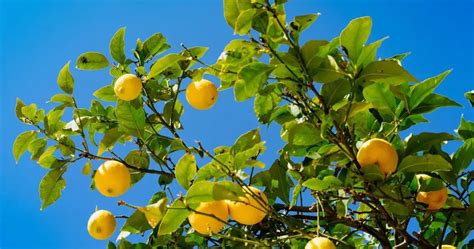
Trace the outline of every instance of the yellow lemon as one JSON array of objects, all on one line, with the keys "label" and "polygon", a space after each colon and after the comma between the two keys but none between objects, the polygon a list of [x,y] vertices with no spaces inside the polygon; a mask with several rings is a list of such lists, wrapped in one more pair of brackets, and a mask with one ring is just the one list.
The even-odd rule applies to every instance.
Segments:
[{"label": "yellow lemon", "polygon": [[129,101],[136,99],[140,94],[142,89],[142,83],[140,79],[136,75],[132,74],[124,74],[117,79],[114,86],[114,91],[117,97],[122,100]]},{"label": "yellow lemon", "polygon": [[104,210],[98,210],[91,215],[88,221],[87,229],[90,235],[94,238],[98,240],[103,240],[107,239],[115,232],[116,222],[115,218],[111,212]]},{"label": "yellow lemon", "polygon": [[203,110],[211,108],[217,100],[218,94],[217,89],[214,84],[210,80],[203,79],[199,81],[194,81],[190,83],[186,90],[186,98],[189,104],[194,108],[199,110]]},{"label": "yellow lemon", "polygon": [[416,197],[416,201],[419,202],[424,203],[428,205],[427,209],[430,210],[435,210],[439,209],[443,207],[448,197],[448,191],[446,187],[442,188],[442,189],[435,191],[422,192],[424,191],[419,191]]},{"label": "yellow lemon", "polygon": [[[198,208],[196,208],[197,213],[195,212],[191,213],[188,217],[189,222],[192,227],[198,232],[203,235],[207,235],[211,233],[218,233],[223,229],[226,224],[221,221],[227,221],[228,217],[228,207],[226,201],[213,201],[211,202],[205,202],[200,204]],[[216,217],[212,217],[212,215]],[[217,217],[218,219],[214,218]]]},{"label": "yellow lemon", "polygon": [[108,160],[99,167],[94,176],[95,186],[100,193],[105,196],[110,197],[115,197],[119,196],[123,194],[127,191],[130,186],[131,182],[131,177],[128,169],[125,165],[120,162],[112,160]]},{"label": "yellow lemon", "polygon": [[396,170],[398,162],[398,156],[396,151],[390,143],[385,140],[377,138],[373,138],[363,143],[357,154],[357,159],[362,167],[368,166],[373,164],[377,164],[381,172],[386,176],[390,175],[392,173]]},{"label": "yellow lemon", "polygon": [[330,240],[328,238],[322,237],[315,237],[306,244],[305,249],[336,249],[336,247],[334,243]]},{"label": "yellow lemon", "polygon": [[450,245],[442,245],[441,249],[457,249],[457,247]]},{"label": "yellow lemon", "polygon": [[[243,190],[246,192],[245,196],[239,197],[239,201],[228,201],[229,208],[229,212],[231,217],[240,224],[251,225],[258,223],[264,219],[267,214],[268,210],[268,202],[267,198],[263,192],[258,189],[251,186]],[[255,197],[259,196],[260,198]]]}]

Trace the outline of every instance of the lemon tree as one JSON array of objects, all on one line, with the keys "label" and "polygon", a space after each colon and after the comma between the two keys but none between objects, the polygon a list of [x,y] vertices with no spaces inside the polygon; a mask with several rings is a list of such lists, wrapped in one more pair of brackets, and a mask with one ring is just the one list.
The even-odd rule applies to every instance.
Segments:
[{"label": "lemon tree", "polygon": [[[30,129],[18,135],[13,145],[13,155],[17,162],[26,151],[47,172],[38,187],[43,210],[59,199],[66,184],[65,172],[73,165],[83,165],[82,173],[91,177],[91,186],[106,197],[121,195],[144,177],[155,177],[158,183],[155,188],[139,190],[150,197],[149,203],[130,203],[120,199],[121,214],[99,211],[93,213],[87,227],[93,239],[110,239],[107,248],[183,248],[212,246],[234,248],[394,248],[474,248],[471,231],[474,227],[473,191],[474,123],[461,117],[459,127],[454,131],[409,133],[416,124],[429,121],[425,115],[443,107],[462,107],[458,103],[435,91],[451,70],[420,81],[402,65],[409,53],[380,58],[377,53],[385,38],[367,44],[373,26],[370,16],[353,19],[334,39],[324,40],[316,36],[304,42],[299,37],[319,16],[315,14],[296,15],[292,21],[286,17],[285,0],[223,0],[224,18],[237,37],[228,43],[219,58],[211,62],[201,60],[208,48],[183,46],[175,53],[167,52],[171,46],[160,32],[133,44],[124,44],[125,28],[120,28],[109,41],[110,52],[88,52],[78,55],[76,62],[67,62],[58,73],[57,81],[60,91],[49,99],[55,106],[47,111],[17,98],[16,115]],[[180,120],[185,109],[179,99],[186,99],[192,107],[203,111],[216,105],[219,91],[233,91],[236,102],[252,101],[256,118],[262,126],[275,125],[281,127],[280,136],[284,144],[273,161],[261,160],[266,148],[258,126],[225,145],[212,148],[182,136],[183,125]],[[73,73],[88,73],[72,70],[71,63],[79,71],[98,70],[110,74],[110,83],[99,87],[94,93],[89,107],[78,106],[74,93],[76,86]],[[463,104],[467,111],[472,111],[474,96],[472,91],[465,94],[467,101]],[[114,147],[119,142],[130,150],[124,154],[115,152]],[[129,234],[140,234],[143,241],[129,240]],[[126,56],[125,49],[132,49],[133,58]],[[113,216],[126,217],[117,222]],[[453,145],[448,152],[446,142]],[[80,203],[93,207],[96,203]]]}]

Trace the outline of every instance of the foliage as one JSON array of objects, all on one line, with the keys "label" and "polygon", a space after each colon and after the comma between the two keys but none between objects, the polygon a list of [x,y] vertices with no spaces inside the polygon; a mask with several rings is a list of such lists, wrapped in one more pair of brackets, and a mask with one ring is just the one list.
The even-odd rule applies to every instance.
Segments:
[{"label": "foliage", "polygon": [[[367,248],[377,244],[384,248],[413,246],[421,248],[433,248],[444,243],[472,248],[474,242],[466,240],[474,226],[472,181],[474,176],[471,166],[474,155],[474,123],[463,118],[456,133],[421,133],[402,138],[400,133],[419,123],[428,121],[424,115],[442,107],[461,105],[434,91],[450,71],[419,82],[401,64],[407,53],[377,60],[377,51],[385,38],[366,45],[373,25],[370,16],[352,20],[339,36],[331,40],[310,40],[301,45],[299,37],[318,17],[317,13],[298,16],[287,22],[283,0],[224,0],[224,18],[241,38],[231,41],[214,64],[210,65],[200,59],[208,49],[204,47],[183,48],[181,52],[162,55],[169,47],[163,34],[157,33],[143,41],[138,39],[131,59],[125,52],[125,28],[120,28],[110,40],[110,54],[115,63],[100,52],[86,52],[77,57],[75,68],[81,70],[98,70],[107,68],[112,78],[111,83],[97,88],[89,108],[79,107],[74,95],[75,84],[68,61],[60,71],[57,80],[61,92],[50,99],[55,106],[50,110],[38,109],[36,104],[27,105],[18,98],[15,112],[19,120],[33,128],[19,135],[13,144],[13,153],[16,161],[28,150],[32,159],[48,171],[39,186],[43,209],[55,202],[66,185],[65,173],[73,164],[84,164],[83,174],[90,175],[92,161],[119,160],[135,173],[132,182],[137,182],[145,175],[157,177],[159,185],[149,204],[173,199],[171,185],[175,180],[187,193],[171,202],[158,218],[159,224],[152,228],[143,213],[132,210],[121,231],[121,241],[116,245],[110,241],[107,248],[134,248],[207,246],[218,245],[225,247],[267,247],[298,248],[317,235],[329,237],[341,248]],[[279,151],[280,157],[268,165],[257,158],[266,150],[258,128],[240,136],[233,145],[207,149],[201,143],[189,144],[179,133],[183,128],[180,119],[184,109],[178,98],[185,79],[199,80],[206,75],[216,76],[221,82],[220,90],[233,89],[236,102],[254,100],[255,115],[262,125],[277,124],[281,126],[281,137],[285,144]],[[200,202],[225,199],[234,200],[243,195],[242,187],[250,184],[263,187],[271,205],[271,210],[263,222],[248,227],[231,221],[222,232],[211,237],[198,234],[191,229],[186,218]],[[375,137],[383,138],[394,146],[399,156],[398,170],[386,179],[374,167],[361,169],[356,156],[359,143]],[[432,191],[444,186],[449,189],[449,199],[441,210],[430,211],[415,199],[420,184],[416,177],[418,173],[428,174],[438,181]],[[143,80],[142,96],[129,102],[116,99],[113,89],[114,81],[125,73],[134,73]],[[125,239],[129,233],[147,234],[146,242],[133,245]],[[112,151],[116,143],[125,143],[130,149],[130,154],[121,156]],[[453,154],[447,153],[442,145],[454,139],[459,147]],[[417,231],[409,231],[409,223],[418,223]],[[197,157],[209,161],[204,165],[197,165]],[[464,95],[473,104],[472,91]],[[303,199],[312,205],[304,206],[299,201]]]}]

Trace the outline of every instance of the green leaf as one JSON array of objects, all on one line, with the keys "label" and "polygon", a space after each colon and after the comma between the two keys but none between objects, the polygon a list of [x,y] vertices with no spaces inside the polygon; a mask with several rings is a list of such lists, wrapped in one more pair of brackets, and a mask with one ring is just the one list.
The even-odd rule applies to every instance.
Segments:
[{"label": "green leaf", "polygon": [[239,34],[240,35],[244,35],[248,34],[252,26],[252,21],[257,11],[256,9],[248,9],[242,12],[241,11],[235,23],[235,33]]},{"label": "green leaf", "polygon": [[227,23],[233,28],[235,27],[235,24],[240,13],[239,10],[237,0],[224,0],[224,16]]},{"label": "green leaf", "polygon": [[254,185],[267,187],[265,193],[268,193],[268,198],[271,199],[280,198],[285,204],[290,205],[289,197],[289,193],[292,186],[293,188],[293,183],[291,179],[287,176],[287,168],[286,163],[288,162],[276,160],[273,164],[269,170],[259,172],[259,173],[254,176],[252,181]]},{"label": "green leaf", "polygon": [[334,176],[330,175],[323,178],[322,180],[317,178],[311,178],[302,183],[303,186],[315,191],[321,191],[329,189],[336,189],[342,186],[342,182],[337,178]]},{"label": "green leaf", "polygon": [[432,93],[421,103],[415,108],[411,111],[411,115],[417,114],[428,113],[436,109],[441,107],[452,106],[456,106],[460,107],[461,105],[454,101],[444,96],[438,94]]},{"label": "green leaf", "polygon": [[132,233],[140,234],[146,231],[151,229],[151,228],[145,216],[141,211],[137,210],[126,220],[126,221],[124,225],[121,229],[121,231],[124,231]]},{"label": "green leaf", "polygon": [[274,67],[260,62],[254,62],[249,64],[248,64],[239,71],[238,76],[239,79],[236,81],[234,89],[235,97],[236,101],[243,101],[248,99],[254,96],[263,86],[267,81],[270,74]]},{"label": "green leaf", "polygon": [[259,128],[252,130],[238,137],[231,149],[232,156],[233,155],[235,155],[240,152],[250,149],[257,144],[261,142],[261,140],[260,131]]},{"label": "green leaf", "polygon": [[[131,150],[127,155],[124,160],[129,164],[141,169],[148,169],[150,164],[150,160],[148,155],[146,151],[136,150]],[[141,172],[138,170],[133,169],[129,169],[131,174],[131,180],[132,184],[133,184],[139,181],[144,177],[145,173]]]},{"label": "green leaf", "polygon": [[310,40],[303,45],[301,49],[301,53],[309,74],[312,75],[316,73],[317,69],[321,64],[329,52],[329,45],[328,41],[322,40]]},{"label": "green leaf", "polygon": [[472,90],[470,91],[465,93],[464,95],[466,99],[470,102],[472,108],[473,106],[474,108],[474,90]]},{"label": "green leaf", "polygon": [[394,96],[391,92],[388,85],[380,83],[376,83],[368,86],[364,88],[363,93],[365,99],[373,105],[377,109],[382,112],[389,113],[395,116],[396,104],[396,100]]},{"label": "green leaf", "polygon": [[118,100],[115,112],[120,129],[124,131],[128,134],[132,135],[139,138],[143,138],[145,123],[145,113],[140,100],[130,101],[126,101]]},{"label": "green leaf", "polygon": [[320,130],[310,123],[308,122],[300,123],[290,122],[285,124],[282,128],[281,136],[283,140],[292,145],[300,145],[307,146],[316,144],[321,142]]},{"label": "green leaf", "polygon": [[290,204],[290,209],[295,205],[298,199],[299,194],[300,195],[303,185],[300,183],[298,183],[294,188],[292,192],[292,198]]},{"label": "green leaf", "polygon": [[471,165],[472,161],[474,158],[474,138],[469,138],[464,141],[463,145],[460,146],[454,154],[453,157],[453,168],[455,173],[458,173],[462,171]]},{"label": "green leaf", "polygon": [[378,40],[368,45],[363,47],[359,56],[357,60],[357,65],[360,66],[364,67],[376,60],[376,53],[378,49],[381,45],[384,40],[388,38],[389,37],[385,37],[383,38]]},{"label": "green leaf", "polygon": [[191,182],[194,178],[196,174],[197,170],[196,160],[193,154],[187,153],[180,158],[180,159],[176,165],[175,170],[175,172],[176,178],[179,184],[186,189],[189,189]]},{"label": "green leaf", "polygon": [[403,159],[398,167],[398,172],[404,172],[408,173],[413,172],[413,173],[420,172],[433,172],[446,171],[450,171],[452,168],[451,164],[447,161],[440,155],[435,155],[428,154],[421,156],[408,156]]},{"label": "green leaf", "polygon": [[73,107],[74,105],[74,101],[71,96],[70,96],[66,94],[57,94],[53,96],[52,96],[49,102],[60,103],[66,105],[64,106]]},{"label": "green leaf", "polygon": [[15,112],[17,117],[20,121],[24,122],[26,117],[22,112],[22,108],[25,107],[26,107],[22,100],[20,98],[16,98]]},{"label": "green leaf", "polygon": [[457,140],[458,138],[448,133],[434,133],[424,132],[414,136],[411,136],[407,143],[407,146],[405,150],[405,155],[409,155],[420,151],[428,150],[433,146],[439,145],[440,144],[446,141],[453,140]]},{"label": "green leaf", "polygon": [[29,144],[34,140],[35,140],[38,134],[36,131],[25,131],[16,137],[16,138],[13,145],[13,154],[16,162],[17,164],[20,158],[28,148]]},{"label": "green leaf", "polygon": [[[281,92],[274,89],[274,85],[269,85],[268,87],[264,88],[261,92],[256,95],[254,102],[254,111],[260,122],[265,123],[269,122],[270,116],[272,112],[278,105],[281,101]],[[270,90],[267,93],[266,90],[268,89]]]},{"label": "green leaf", "polygon": [[174,232],[178,229],[188,216],[190,213],[181,199],[176,199],[173,203],[168,209],[162,220],[158,231],[158,235],[161,235],[170,234]]},{"label": "green leaf", "polygon": [[62,190],[66,187],[66,183],[62,176],[65,172],[65,169],[54,169],[48,172],[42,179],[39,186],[40,199],[42,200],[41,210],[43,210],[47,207],[55,202],[61,195]]},{"label": "green leaf", "polygon": [[310,69],[310,74],[313,80],[317,82],[324,83],[330,83],[342,78],[345,74],[339,67],[337,63],[333,57],[329,55],[324,57],[320,65],[316,68]]},{"label": "green leaf", "polygon": [[119,129],[120,128],[116,127],[106,131],[103,138],[100,143],[98,149],[98,154],[99,156],[104,152],[110,149],[112,149],[115,144],[123,134]]},{"label": "green leaf", "polygon": [[80,69],[81,70],[95,70],[102,69],[110,65],[106,57],[102,54],[98,52],[87,52],[82,54],[81,54],[76,61],[76,68]]},{"label": "green leaf", "polygon": [[378,165],[374,164],[366,166],[360,169],[363,174],[363,177],[368,180],[371,181],[380,181],[384,180],[385,176],[381,171]]},{"label": "green leaf", "polygon": [[31,160],[38,160],[40,156],[44,153],[47,143],[47,139],[45,138],[38,138],[34,140],[28,145],[28,150],[31,154]]},{"label": "green leaf", "polygon": [[365,43],[366,43],[370,34],[372,27],[372,21],[370,17],[361,17],[352,20],[345,29],[341,32],[340,37],[340,45],[346,49],[348,53],[349,57],[353,62],[357,62],[357,60]]},{"label": "green leaf", "polygon": [[343,99],[351,90],[351,85],[349,81],[345,79],[341,79],[336,81],[329,84],[323,84],[321,89],[321,93],[327,105],[332,106]]},{"label": "green leaf", "polygon": [[73,93],[74,83],[74,79],[72,75],[69,70],[70,61],[68,61],[62,68],[57,78],[57,82],[60,88],[66,93],[71,94]]},{"label": "green leaf", "polygon": [[173,65],[179,61],[186,59],[185,57],[179,54],[172,53],[165,56],[157,60],[152,66],[147,76],[147,80],[153,78],[157,76],[165,70]]},{"label": "green leaf", "polygon": [[56,146],[50,146],[39,158],[37,163],[44,168],[49,169],[59,168],[65,164],[65,162],[60,161],[53,155],[57,148]]},{"label": "green leaf", "polygon": [[114,89],[112,85],[108,85],[96,90],[93,94],[93,95],[101,100],[106,101],[113,102],[117,100],[117,98],[115,94]]},{"label": "green leaf", "polygon": [[308,15],[295,16],[293,23],[299,32],[301,32],[303,31],[311,25],[319,16],[319,14],[306,14]]},{"label": "green leaf", "polygon": [[361,84],[365,84],[368,82],[374,82],[385,83],[393,85],[403,84],[409,82],[417,82],[417,79],[412,76],[409,72],[405,71],[397,62],[385,60],[386,61],[376,61],[369,64],[363,69],[357,81]]},{"label": "green leaf", "polygon": [[123,65],[125,62],[126,58],[124,50],[125,48],[125,43],[124,39],[125,31],[125,27],[121,27],[114,35],[111,40],[109,45],[110,49],[111,56],[112,56],[114,60]]},{"label": "green leaf", "polygon": [[213,187],[212,192],[214,200],[238,200],[239,198],[240,197],[246,195],[243,191],[241,186],[233,182],[227,181],[219,181],[221,182],[216,182]]},{"label": "green leaf", "polygon": [[444,79],[452,70],[447,70],[441,74],[431,78],[424,80],[424,81],[414,85],[411,88],[409,102],[410,109],[416,108],[418,105],[422,103],[424,99],[428,97],[434,90]]},{"label": "green leaf", "polygon": [[163,52],[170,47],[166,43],[166,38],[160,33],[155,33],[144,41],[143,46],[143,53],[145,61],[149,60],[159,53]]},{"label": "green leaf", "polygon": [[214,182],[204,181],[198,181],[200,182],[195,182],[188,190],[185,200],[187,205],[200,204],[198,203],[213,201],[214,199],[213,192],[213,188],[215,184]]},{"label": "green leaf", "polygon": [[433,177],[429,176],[424,178],[417,174],[416,179],[418,182],[418,187],[419,185],[418,191],[426,191],[424,192],[432,191],[436,191],[441,189],[445,187],[445,183],[440,179],[436,177]]},{"label": "green leaf", "polygon": [[89,159],[83,167],[81,171],[82,175],[86,176],[91,174],[92,170],[92,165],[90,160]]},{"label": "green leaf", "polygon": [[457,133],[465,140],[469,139],[474,137],[474,122],[468,121],[470,120],[465,120],[464,117],[462,117],[461,122],[457,130]]}]

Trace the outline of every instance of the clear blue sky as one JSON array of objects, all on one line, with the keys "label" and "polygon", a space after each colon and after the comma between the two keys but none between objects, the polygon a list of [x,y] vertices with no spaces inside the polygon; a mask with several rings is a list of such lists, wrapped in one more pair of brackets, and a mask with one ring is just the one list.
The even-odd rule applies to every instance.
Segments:
[{"label": "clear blue sky", "polygon": [[[38,183],[46,171],[29,160],[26,154],[16,167],[11,151],[12,144],[16,135],[29,128],[16,120],[14,113],[15,98],[19,97],[28,103],[36,102],[41,107],[51,107],[45,102],[54,94],[60,91],[56,84],[57,72],[69,60],[75,60],[80,53],[87,51],[100,51],[107,54],[109,39],[120,26],[127,26],[126,39],[127,51],[131,50],[137,37],[144,39],[155,32],[162,32],[176,50],[181,42],[189,46],[207,46],[211,48],[204,59],[213,63],[229,40],[235,38],[223,18],[221,0],[169,0],[109,1],[105,0],[87,1],[10,1],[0,0],[0,99],[1,103],[0,138],[0,249],[23,248],[104,248],[107,243],[93,240],[86,232],[87,219],[97,206],[113,211],[117,214],[129,214],[130,210],[116,205],[117,199],[104,198],[95,191],[89,191],[90,178],[80,175],[81,165],[70,168],[66,175],[67,187],[59,201],[44,211],[39,211]],[[439,73],[450,68],[455,69],[437,91],[457,101],[467,107],[468,103],[463,97],[463,93],[474,88],[474,67],[473,0],[451,0],[440,1],[428,0],[383,1],[304,0],[291,0],[287,7],[288,15],[322,12],[321,16],[302,38],[307,39],[329,39],[337,36],[350,19],[366,15],[372,16],[374,23],[372,41],[388,35],[390,39],[383,43],[380,56],[389,56],[409,51],[413,52],[403,64],[418,78],[422,79]],[[232,91],[221,92],[217,105],[211,110],[198,112],[185,105],[183,137],[190,143],[198,138],[209,148],[222,144],[231,144],[238,135],[257,126],[250,101],[238,104],[234,103]],[[462,113],[473,121],[474,115],[472,109],[448,108],[429,115],[431,123],[421,125],[413,131],[427,130],[434,131],[453,131],[458,125]],[[107,71],[90,72],[73,70],[76,83],[76,91],[80,106],[87,106],[92,92],[111,81]],[[149,176],[120,198],[136,204],[145,203],[158,188],[156,178]],[[278,128],[273,126],[268,129],[263,127],[261,132],[268,143],[268,149],[264,159],[269,164],[281,145]]]}]

